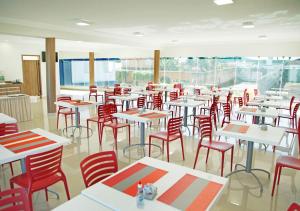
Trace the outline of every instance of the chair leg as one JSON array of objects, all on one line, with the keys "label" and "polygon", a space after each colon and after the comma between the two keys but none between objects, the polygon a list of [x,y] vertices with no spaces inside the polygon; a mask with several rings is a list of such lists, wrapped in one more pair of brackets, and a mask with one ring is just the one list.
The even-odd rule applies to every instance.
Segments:
[{"label": "chair leg", "polygon": [[276,164],[274,176],[273,183],[272,191],[271,196],[275,195],[274,194],[274,191],[276,183],[278,173],[279,167],[279,166],[280,165]]},{"label": "chair leg", "polygon": [[59,122],[59,113],[57,113],[57,128],[58,130]]},{"label": "chair leg", "polygon": [[89,137],[89,120],[86,121],[87,127],[87,137]]},{"label": "chair leg", "polygon": [[129,145],[131,145],[131,129],[129,124],[128,129],[128,137]]},{"label": "chair leg", "polygon": [[117,150],[117,133],[118,133],[117,129],[113,129],[114,140],[115,144],[116,152]]},{"label": "chair leg", "polygon": [[232,173],[233,161],[234,147],[234,145],[231,150],[231,171]]},{"label": "chair leg", "polygon": [[149,154],[148,152],[149,156],[150,158],[151,156],[151,146],[152,138],[153,137],[149,136]]},{"label": "chair leg", "polygon": [[181,141],[182,155],[182,159],[185,160],[184,149],[183,143],[183,139],[181,135],[180,139]]},{"label": "chair leg", "polygon": [[14,176],[14,174],[12,162],[9,163],[10,167],[12,176]]},{"label": "chair leg", "polygon": [[63,178],[63,181],[66,193],[68,201],[69,199],[70,201],[70,195],[68,186],[67,181],[65,175]]},{"label": "chair leg", "polygon": [[207,148],[206,162],[207,165],[210,149],[211,148]]},{"label": "chair leg", "polygon": [[225,152],[222,152],[222,156],[221,167],[221,176],[223,176],[224,162],[224,156]]},{"label": "chair leg", "polygon": [[195,128],[195,120],[196,118],[194,116],[193,121],[193,133],[192,133],[194,136]]},{"label": "chair leg", "polygon": [[65,126],[67,129],[67,116],[66,115],[64,116],[65,120]]},{"label": "chair leg", "polygon": [[48,201],[48,191],[46,187],[45,189],[45,193],[46,201]]},{"label": "chair leg", "polygon": [[281,174],[282,166],[279,167],[278,178],[277,184],[278,186],[281,178]]},{"label": "chair leg", "polygon": [[99,143],[101,147],[102,143],[102,140],[104,127],[101,123],[101,126],[99,123]]},{"label": "chair leg", "polygon": [[169,141],[167,141],[167,160],[169,163]]},{"label": "chair leg", "polygon": [[195,169],[198,158],[200,149],[201,147],[201,146],[199,143],[197,150],[195,159],[193,169]]}]

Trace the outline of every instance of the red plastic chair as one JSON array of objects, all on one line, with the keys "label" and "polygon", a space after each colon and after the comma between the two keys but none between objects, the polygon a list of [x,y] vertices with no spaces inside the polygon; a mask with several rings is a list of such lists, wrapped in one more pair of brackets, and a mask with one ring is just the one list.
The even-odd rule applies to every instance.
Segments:
[{"label": "red plastic chair", "polygon": [[107,177],[117,172],[118,170],[118,165],[116,155],[114,151],[102,151],[104,152],[100,152],[90,155],[81,161],[80,166],[82,175],[86,188],[91,186],[92,185],[101,181]]},{"label": "red plastic chair", "polygon": [[288,207],[287,211],[300,211],[300,205],[294,202],[295,203],[293,203]]},{"label": "red plastic chair", "polygon": [[21,188],[17,188],[15,189],[11,189],[0,192],[0,210],[3,211],[31,211],[28,199],[25,190]]},{"label": "red plastic chair", "polygon": [[295,96],[292,96],[290,100],[290,104],[288,109],[286,108],[278,108],[281,110],[288,110],[290,115],[292,115],[292,107],[295,100]]},{"label": "red plastic chair", "polygon": [[159,95],[154,95],[153,98],[153,110],[158,109],[158,110],[162,110],[163,108],[162,97]]},{"label": "red plastic chair", "polygon": [[115,85],[114,83],[114,87],[120,87],[120,84],[116,83]]},{"label": "red plastic chair", "polygon": [[[178,92],[174,91],[172,92],[170,92],[169,97],[170,97],[170,101],[173,101],[178,100]],[[181,114],[181,108],[180,106],[170,105],[169,104],[169,109],[170,111],[172,107],[175,107],[175,115],[173,116],[177,116],[177,109],[179,109],[179,117]]]},{"label": "red plastic chair", "polygon": [[231,117],[231,107],[230,103],[226,102],[228,103],[224,103],[223,106],[223,110],[224,114],[221,126],[222,128],[225,123],[228,124],[230,123]]},{"label": "red plastic chair", "polygon": [[[216,114],[217,110],[217,104],[216,102],[212,104],[209,110],[210,112],[209,116],[214,122],[215,129],[217,129],[217,118]],[[195,132],[195,127],[197,127],[196,125],[196,121],[203,117],[208,117],[208,115],[204,115],[200,114],[201,115],[194,116],[193,125],[193,136]]]},{"label": "red plastic chair", "polygon": [[137,100],[137,108],[143,108],[145,106],[146,98],[145,96],[141,96],[143,97],[139,97]]},{"label": "red plastic chair", "polygon": [[117,109],[115,104],[106,104],[104,105],[103,106],[103,111],[104,123],[100,125],[100,131],[101,135],[99,136],[101,139],[98,141],[100,141],[100,145],[102,145],[102,138],[103,131],[105,127],[107,127],[112,128],[116,149],[117,151],[117,139],[118,129],[126,127],[128,128],[129,144],[130,146],[130,124],[126,123],[119,123],[117,118],[113,117],[112,114],[117,112]]},{"label": "red plastic chair", "polygon": [[[279,185],[281,173],[282,168],[289,168],[297,170],[300,170],[300,159],[296,158],[297,157],[287,156],[280,156],[276,161],[276,165],[275,170],[273,183],[272,192],[272,196],[274,195],[274,191],[276,183],[277,180],[277,185]],[[278,181],[277,179],[278,177]]]},{"label": "red plastic chair", "polygon": [[[10,134],[17,133],[18,131],[18,127],[16,123],[5,124],[3,123],[1,124],[0,125],[0,136],[2,136]],[[13,177],[14,174],[13,167],[12,163],[14,162],[9,162],[11,173]],[[3,164],[2,165],[3,167]]]},{"label": "red plastic chair", "polygon": [[[206,161],[207,164],[210,149],[218,151],[222,153],[221,172],[221,176],[223,176],[224,156],[226,151],[231,150],[231,172],[232,170],[234,146],[234,145],[228,143],[217,141],[213,141],[212,138],[212,127],[211,118],[209,117],[200,117],[199,120],[199,133],[200,139],[199,141],[196,155],[193,168],[195,169],[198,158],[199,152],[201,148],[202,147],[207,148],[207,152]],[[209,138],[207,142],[203,142],[204,137],[205,138]]]},{"label": "red plastic chair", "polygon": [[[123,110],[123,104],[117,104],[115,99],[110,99],[110,97],[115,95],[115,91],[106,91],[104,92],[105,98],[105,104],[110,104],[110,103],[114,104],[118,107],[121,107],[122,112]],[[118,94],[118,91],[117,92]]]},{"label": "red plastic chair", "polygon": [[89,101],[91,97],[95,97],[96,102],[98,102],[98,97],[99,95],[102,99],[102,103],[103,101],[103,95],[99,94],[98,95],[97,86],[96,85],[93,85],[89,86]]},{"label": "red plastic chair", "polygon": [[[71,116],[71,122],[73,126],[73,115],[75,115],[75,112],[70,108],[66,108],[62,106],[60,106],[58,107],[57,116],[57,128],[58,130],[59,123],[59,119],[60,115],[64,115],[65,121],[65,126],[67,129],[67,116]],[[70,101],[71,99],[71,97],[69,96],[65,96],[61,97],[59,97],[58,96],[57,101]]]},{"label": "red plastic chair", "polygon": [[200,91],[200,89],[195,88],[194,90],[194,94],[198,96],[201,94]]},{"label": "red plastic chair", "polygon": [[32,193],[40,190],[45,189],[46,199],[48,202],[48,196],[47,187],[48,187],[60,181],[64,182],[64,186],[66,191],[67,198],[69,201],[70,196],[68,187],[66,177],[61,168],[61,162],[63,146],[60,146],[56,148],[48,151],[27,156],[25,161],[26,165],[26,173],[21,174],[10,179],[11,188],[14,188],[14,184],[15,184],[26,189],[31,209],[32,210]]},{"label": "red plastic chair", "polygon": [[[236,98],[238,99],[238,103],[240,109],[241,108],[243,107],[243,98],[241,97]],[[237,120],[240,120],[241,118],[241,114],[239,114],[241,113],[237,114]],[[244,116],[244,115],[243,114],[243,116]]]},{"label": "red plastic chair", "polygon": [[173,118],[169,119],[167,129],[167,131],[162,131],[152,134],[149,135],[149,158],[151,155],[151,143],[153,138],[162,140],[163,141],[162,145],[163,145],[162,149],[164,152],[164,142],[166,142],[167,146],[167,160],[169,163],[169,142],[176,141],[174,140],[180,139],[181,143],[182,152],[182,156],[183,160],[185,159],[184,155],[184,151],[183,140],[182,134],[180,129],[182,124],[183,117],[176,117],[178,118]]},{"label": "red plastic chair", "polygon": [[131,90],[131,88],[124,88],[123,90],[123,94],[130,94]]},{"label": "red plastic chair", "polygon": [[121,95],[122,91],[122,88],[120,87],[115,87],[114,90],[114,95]]},{"label": "red plastic chair", "polygon": [[99,105],[98,108],[97,116],[89,118],[86,120],[87,124],[87,136],[89,136],[89,124],[90,122],[94,122],[97,123],[98,127],[98,131],[99,141],[100,139],[100,135],[101,135],[99,130],[100,130],[101,123],[102,125],[104,122],[103,109],[103,105]]},{"label": "red plastic chair", "polygon": [[278,116],[278,125],[279,127],[280,119],[283,118],[289,119],[291,128],[297,128],[297,114],[300,104],[300,103],[297,103],[294,107],[293,111],[289,113],[291,114],[287,115],[281,114]]}]

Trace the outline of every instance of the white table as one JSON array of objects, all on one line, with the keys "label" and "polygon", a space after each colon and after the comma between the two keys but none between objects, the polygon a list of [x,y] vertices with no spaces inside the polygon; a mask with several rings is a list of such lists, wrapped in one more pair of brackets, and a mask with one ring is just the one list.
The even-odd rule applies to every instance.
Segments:
[{"label": "white table", "polygon": [[262,171],[268,174],[268,175],[270,179],[270,173],[264,169],[252,168],[253,150],[254,141],[256,143],[258,143],[268,145],[279,146],[282,139],[285,133],[285,129],[281,128],[267,126],[268,130],[265,131],[261,130],[259,125],[253,125],[255,124],[248,125],[249,127],[246,133],[235,132],[223,130],[229,125],[246,125],[248,124],[239,123],[235,123],[233,124],[229,124],[223,128],[220,129],[216,131],[216,135],[221,136],[230,137],[247,141],[248,144],[247,149],[247,154],[246,165],[236,164],[236,166],[241,166],[245,169],[240,170],[236,170],[227,175],[227,177],[233,174],[244,171],[253,175],[259,184],[260,185],[260,189],[261,193],[263,191],[263,187],[259,179],[258,178],[252,171]]},{"label": "white table", "polygon": [[17,123],[17,120],[14,118],[2,113],[0,113],[0,125],[1,123],[10,124]]},{"label": "white table", "polygon": [[[40,135],[49,139],[56,142],[49,145],[44,146],[36,148],[21,152],[17,153],[15,153],[11,151],[2,145],[0,145],[0,165],[6,163],[15,161],[20,160],[21,162],[21,167],[22,173],[26,173],[26,169],[25,158],[30,155],[47,151],[55,148],[62,145],[66,145],[70,143],[70,140],[39,128],[37,128],[30,131],[36,134]],[[51,190],[48,189],[48,191],[54,194],[59,198],[59,195],[55,192]],[[0,140],[1,142],[1,139],[5,138],[7,136],[2,136],[1,135]],[[18,134],[17,132],[16,135]],[[8,135],[9,136],[12,134]]]},{"label": "white table", "polygon": [[281,96],[273,95],[267,96],[269,95],[257,95],[259,96],[255,96],[254,99],[257,100],[268,100],[279,101],[283,99],[283,97]]},{"label": "white table", "polygon": [[135,90],[137,91],[133,91],[130,93],[146,96],[155,95],[159,93],[159,91],[155,91],[141,90]]},{"label": "white table", "polygon": [[53,209],[55,211],[70,211],[81,210],[100,211],[112,211],[112,209],[108,208],[101,204],[81,194],[77,196],[68,201]]},{"label": "white table", "polygon": [[109,99],[120,100],[122,102],[124,102],[125,100],[126,104],[126,110],[130,109],[129,108],[129,105],[130,101],[133,101],[138,99],[140,97],[137,95],[113,95],[115,96],[110,96]]},{"label": "white table", "polygon": [[288,96],[288,92],[286,91],[273,91],[270,90],[265,92],[267,95],[275,95],[284,96]]},{"label": "white table", "polygon": [[[179,210],[174,207],[166,204],[157,200],[158,198],[180,179],[185,175],[189,174],[208,181],[218,183],[222,186],[215,196],[210,202],[206,210],[211,210],[221,196],[228,183],[228,179],[223,177],[218,176],[207,173],[182,166],[162,161],[147,157],[142,159],[121,170],[120,173],[131,167],[138,162],[152,167],[161,169],[168,172],[165,175],[152,184],[157,187],[157,194],[154,200],[144,200],[144,206],[142,210],[149,211],[163,210],[164,211],[169,211]],[[141,208],[137,208],[136,203],[136,198],[126,194],[113,188],[106,185],[100,182],[82,191],[82,195],[83,195],[95,201],[100,204],[110,208],[114,210],[125,210],[136,211],[141,210]],[[189,198],[185,198],[185,202],[192,199],[196,196],[192,194]],[[114,176],[113,175],[104,180],[104,181]]]},{"label": "white table", "polygon": [[193,114],[195,117],[196,113],[196,108],[205,104],[205,102],[203,101],[198,101],[186,99],[181,99],[177,100],[166,102],[166,105],[171,106],[175,106],[184,107],[184,116],[183,120],[184,122],[183,126],[188,129],[189,133],[190,134],[191,134],[187,124],[188,110],[189,107],[193,108]]},{"label": "white table", "polygon": [[[244,115],[248,115],[256,117],[262,118],[262,122],[260,123],[264,124],[264,119],[265,117],[269,118],[273,118],[273,120],[278,117],[279,113],[277,109],[273,108],[269,108],[264,111],[264,112],[261,110],[257,108],[253,107],[244,106],[235,112],[238,114]],[[256,123],[258,123],[257,121]]]},{"label": "white table", "polygon": [[67,128],[64,128],[63,132],[66,132],[67,137],[68,136],[67,131],[68,128],[71,128],[72,130],[72,134],[69,136],[74,138],[76,130],[79,130],[79,137],[81,137],[82,128],[85,128],[91,131],[90,136],[92,135],[92,131],[91,129],[84,126],[80,125],[80,117],[79,108],[81,109],[83,108],[88,109],[86,108],[94,107],[100,104],[102,104],[101,102],[85,101],[80,101],[87,104],[83,104],[77,103],[79,104],[74,104],[74,101],[55,101],[57,102],[53,102],[58,106],[60,106],[66,108],[75,109],[75,126],[70,126]]},{"label": "white table", "polygon": [[250,101],[246,104],[248,105],[251,106],[256,106],[271,107],[279,109],[289,109],[289,107],[288,103],[280,101],[257,101],[253,100],[255,101]]}]

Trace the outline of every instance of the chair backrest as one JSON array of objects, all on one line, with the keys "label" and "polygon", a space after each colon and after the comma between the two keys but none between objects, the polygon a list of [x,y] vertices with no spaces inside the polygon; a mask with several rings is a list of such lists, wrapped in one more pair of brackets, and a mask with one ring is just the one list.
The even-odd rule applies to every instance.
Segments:
[{"label": "chair backrest", "polygon": [[[60,101],[69,101],[73,99],[69,96],[60,96],[62,97],[58,97],[57,99],[58,103]],[[66,108],[62,106],[58,106],[58,108],[59,110],[64,109]]]},{"label": "chair backrest", "polygon": [[60,146],[56,148],[45,152],[35,154],[27,156],[26,159],[26,173],[32,182],[37,181],[48,178],[58,173],[62,173],[61,166],[61,161],[63,148],[64,147]]},{"label": "chair backrest", "polygon": [[168,136],[176,135],[177,134],[181,134],[181,130],[180,130],[182,123],[183,117],[176,117],[178,118],[173,118],[169,119],[167,128],[168,134]]},{"label": "chair backrest", "polygon": [[208,137],[210,142],[212,141],[212,126],[211,117],[207,116],[201,116],[199,119],[199,134],[200,140],[198,141],[202,142],[203,138],[204,138]]},{"label": "chair backrest", "polygon": [[224,123],[226,118],[228,119],[227,122],[228,123],[230,122],[231,116],[231,108],[230,103],[223,103],[223,110],[224,114],[223,121]]},{"label": "chair backrest", "polygon": [[226,102],[229,103],[232,99],[232,92],[229,91],[228,93]]},{"label": "chair backrest", "polygon": [[137,101],[137,107],[139,108],[143,108],[145,105],[146,97],[144,96],[140,97],[139,97]]},{"label": "chair backrest", "polygon": [[25,189],[21,188],[17,188],[15,189],[11,189],[0,192],[0,210],[3,211],[17,211],[15,210],[22,211],[30,211],[30,207],[27,195]]},{"label": "chair backrest", "polygon": [[146,90],[152,91],[154,88],[155,87],[151,84],[153,83],[149,84],[148,85],[146,88]]},{"label": "chair backrest", "polygon": [[18,131],[18,127],[16,123],[11,123],[7,124],[3,123],[1,124],[0,125],[0,136],[8,135],[9,134],[17,133]]},{"label": "chair backrest", "polygon": [[245,92],[245,101],[244,99],[245,103],[248,103],[250,99],[248,91],[246,94]]},{"label": "chair backrest", "polygon": [[295,98],[295,96],[292,96],[290,101],[289,112],[290,110],[290,115],[292,115],[292,108]]},{"label": "chair backrest", "polygon": [[89,88],[90,93],[97,93],[97,86],[95,85],[90,85]]},{"label": "chair backrest", "polygon": [[122,90],[121,87],[115,87],[114,90],[114,95],[121,95]]},{"label": "chair backrest", "polygon": [[153,98],[153,109],[157,109],[156,108],[159,110],[163,109],[162,108],[162,99],[160,95],[154,95]]},{"label": "chair backrest", "polygon": [[114,100],[109,98],[109,97],[114,96],[114,91],[106,91],[104,92],[105,104],[106,104],[110,102],[114,102]]},{"label": "chair backrest", "polygon": [[296,103],[293,110],[292,117],[295,118],[297,114],[299,107],[300,103]]},{"label": "chair backrest", "polygon": [[194,90],[194,94],[198,96],[201,94],[200,91],[200,89],[195,88]]},{"label": "chair backrest", "polygon": [[300,211],[300,204],[298,204],[296,202],[292,203],[288,208],[287,211]]},{"label": "chair backrest", "polygon": [[211,103],[216,103],[217,104],[219,102],[220,96],[218,95],[219,96],[213,95],[213,102]]},{"label": "chair backrest", "polygon": [[115,104],[104,104],[103,107],[103,114],[104,122],[112,122],[114,118],[113,118],[112,114],[117,112],[117,108]]},{"label": "chair backrest", "polygon": [[124,88],[123,90],[123,94],[129,94],[131,92],[131,88]]},{"label": "chair backrest", "polygon": [[104,152],[100,152],[90,155],[81,161],[80,166],[83,179],[86,187],[88,187],[98,182],[99,182],[109,176],[118,171],[118,165],[116,155],[114,151],[102,151]]},{"label": "chair backrest", "polygon": [[98,113],[98,119],[104,119],[103,105],[99,105],[97,111],[98,109],[97,115]]},{"label": "chair backrest", "polygon": [[238,97],[238,101],[239,107],[242,107],[243,105],[243,98],[242,97]]},{"label": "chair backrest", "polygon": [[173,101],[178,99],[178,92],[174,91],[172,91],[172,93],[171,91],[169,95],[170,97],[170,101]]}]

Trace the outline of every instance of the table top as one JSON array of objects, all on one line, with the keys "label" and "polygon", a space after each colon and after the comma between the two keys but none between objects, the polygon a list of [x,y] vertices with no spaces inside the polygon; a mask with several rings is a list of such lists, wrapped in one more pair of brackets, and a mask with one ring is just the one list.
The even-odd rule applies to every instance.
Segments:
[{"label": "table top", "polygon": [[276,101],[284,99],[283,98],[282,96],[274,95],[269,95],[271,96],[265,95],[257,95],[259,96],[255,96],[254,99],[257,100],[272,100]]},{"label": "table top", "polygon": [[[253,124],[247,124],[240,122],[234,122],[236,123],[231,123],[220,129],[216,130],[216,135],[224,136],[227,137],[231,137],[248,141],[252,141],[257,143],[273,145],[274,146],[279,146],[282,138],[283,137],[285,133],[285,129],[276,127],[267,126],[268,129],[265,131],[261,130],[259,125]],[[225,130],[228,125],[228,127],[232,126],[236,128],[238,126],[247,126],[248,128],[246,131],[242,132],[238,132],[231,130]]]},{"label": "table top", "polygon": [[120,100],[127,101],[136,100],[140,97],[137,95],[133,95],[127,94],[129,95],[116,95],[108,97],[111,99]]},{"label": "table top", "polygon": [[0,113],[0,123],[10,124],[11,123],[17,123],[17,120],[14,118],[2,113]]},{"label": "table top", "polygon": [[280,108],[289,109],[289,106],[287,102],[279,101],[264,101],[252,100],[254,101],[250,101],[246,104],[250,106],[260,106],[269,107]]},{"label": "table top", "polygon": [[112,209],[108,208],[93,200],[88,198],[81,194],[77,196],[68,201],[53,209],[55,211],[70,211],[81,210],[106,211],[112,211]]},{"label": "table top", "polygon": [[[3,146],[4,142],[10,141],[13,139],[6,140],[4,139],[8,139],[8,137],[12,136],[12,134],[0,137],[0,164],[1,164],[17,160],[22,159],[29,155],[38,153],[46,151],[52,149],[61,145],[66,145],[70,143],[70,140],[66,138],[59,136],[55,134],[39,128],[38,128],[28,131],[24,131],[14,134],[14,139],[16,139],[17,137],[18,144],[23,143],[22,147],[26,146],[28,150],[25,151],[15,152],[12,151]],[[42,139],[44,138],[48,139],[53,142],[55,143],[49,143],[48,145],[44,145],[41,143],[42,144],[37,146],[39,147],[33,148],[32,140],[33,141],[38,141]],[[22,134],[29,133],[31,132],[37,135],[33,137],[31,134],[27,134],[28,136]],[[12,144],[16,144],[16,140],[13,141],[15,142],[10,144],[11,148]],[[25,139],[26,141],[28,143],[25,143]],[[38,143],[40,142],[36,142],[34,143]]]},{"label": "table top", "polygon": [[30,96],[25,94],[12,94],[10,95],[6,95],[0,96],[0,100],[12,99],[21,98],[25,98],[23,97],[30,98]]},{"label": "table top", "polygon": [[207,95],[199,95],[201,96],[197,95],[187,95],[183,96],[179,96],[180,99],[185,99],[183,98],[191,99],[197,101],[206,101],[211,100],[211,96]]},{"label": "table top", "polygon": [[186,101],[182,100],[184,99],[178,99],[180,100],[169,101],[165,103],[165,104],[169,106],[169,105],[174,106],[191,107],[196,107],[204,105],[205,103],[204,101],[194,100],[189,99]]},{"label": "table top", "polygon": [[154,120],[164,118],[170,114],[169,111],[167,111],[151,110],[147,109],[142,113],[141,114],[139,109],[131,109],[123,112],[115,113],[114,112],[113,116],[119,118],[126,119],[132,121],[140,122],[145,123],[150,122]]},{"label": "table top", "polygon": [[61,106],[67,108],[78,108],[89,107],[98,105],[102,104],[101,102],[87,101],[81,101],[77,103],[76,102],[72,100],[73,101],[58,101],[54,102],[57,106]]},{"label": "table top", "polygon": [[279,113],[277,109],[273,108],[269,108],[264,112],[260,110],[256,107],[252,107],[244,106],[243,107],[236,111],[236,113],[241,114],[252,115],[252,116],[269,117],[274,118],[278,117]]},{"label": "table top", "polygon": [[[222,177],[189,168],[147,157],[137,161],[116,174],[109,177],[103,181],[96,184],[82,191],[82,195],[94,200],[99,203],[116,210],[130,210],[132,211],[141,209],[137,208],[135,195],[136,187],[135,183],[139,181],[152,181],[151,183],[157,187],[157,194],[154,200],[144,200],[144,205],[143,210],[162,210],[166,211],[171,210],[176,210],[184,208],[192,208],[189,210],[210,210],[216,203],[222,194],[228,182],[227,178]],[[199,208],[199,203],[203,207]],[[192,207],[196,204],[198,206]]]},{"label": "table top", "polygon": [[265,92],[266,94],[271,95],[278,95],[287,96],[288,94],[288,92],[286,91],[279,91],[269,90]]},{"label": "table top", "polygon": [[150,95],[154,95],[159,93],[159,91],[155,91],[143,90],[138,90],[130,92],[134,94],[145,95],[143,96]]}]

